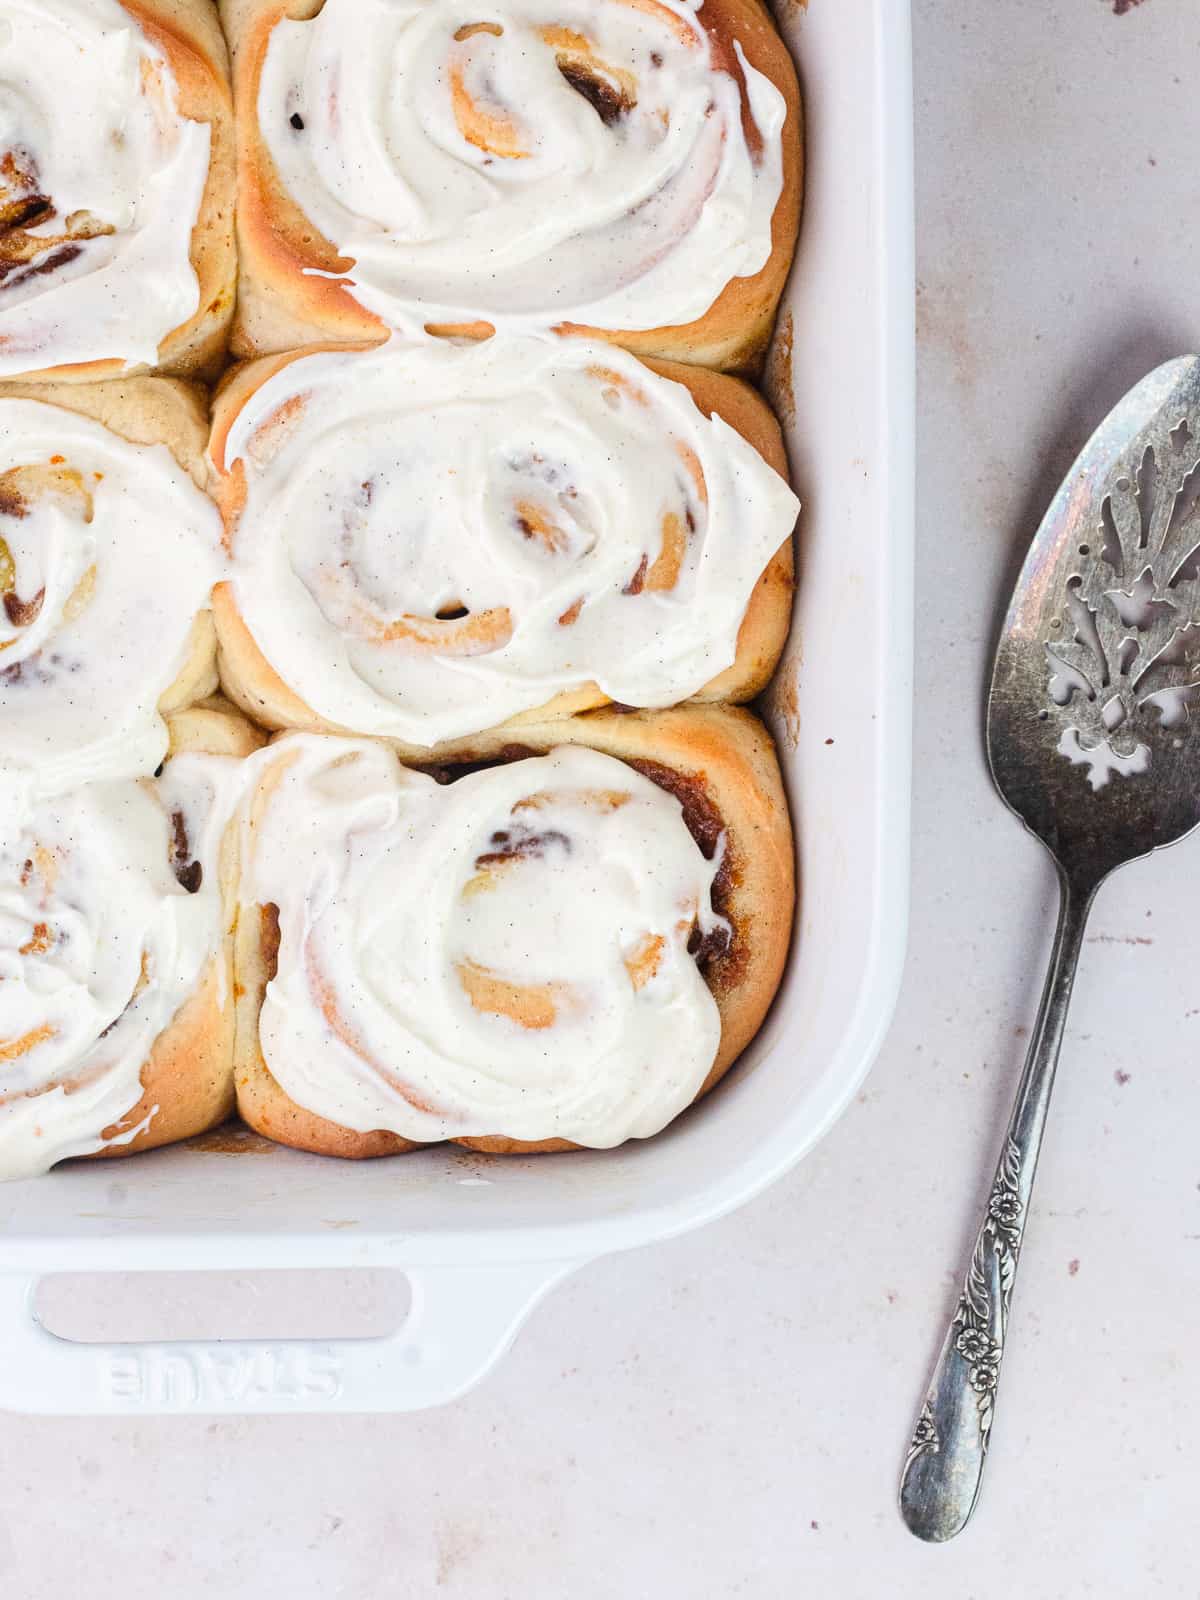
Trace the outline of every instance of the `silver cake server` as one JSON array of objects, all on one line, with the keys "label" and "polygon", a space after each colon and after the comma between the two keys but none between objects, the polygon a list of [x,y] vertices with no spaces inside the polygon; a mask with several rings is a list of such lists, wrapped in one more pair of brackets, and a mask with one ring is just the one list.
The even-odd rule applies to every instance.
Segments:
[{"label": "silver cake server", "polygon": [[898,1500],[906,1524],[921,1539],[944,1542],[964,1528],[976,1503],[991,1435],[997,1387],[1008,1336],[1010,1300],[1027,1222],[1034,1175],[1085,927],[1098,888],[1117,867],[1180,839],[1200,822],[1200,703],[1189,713],[1200,679],[1200,359],[1187,356],[1154,370],[1117,405],[1089,442],[1051,504],[1024,562],[997,647],[987,711],[987,744],[992,776],[1005,802],[1048,849],[1058,869],[1061,898],[1058,928],[1041,1004],[981,1228],[904,1463]]}]

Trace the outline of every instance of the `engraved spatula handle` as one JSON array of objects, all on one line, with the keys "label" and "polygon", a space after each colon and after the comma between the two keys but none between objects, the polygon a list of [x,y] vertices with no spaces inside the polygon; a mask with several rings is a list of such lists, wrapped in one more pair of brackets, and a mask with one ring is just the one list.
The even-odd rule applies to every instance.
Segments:
[{"label": "engraved spatula handle", "polygon": [[1075,887],[1063,877],[1058,928],[1038,1016],[991,1192],[960,1296],[927,1391],[902,1471],[899,1496],[900,1510],[910,1531],[926,1541],[943,1542],[960,1532],[969,1519],[978,1496],[989,1443],[997,1387],[1006,1340],[1010,1300],[1055,1073],[1084,932],[1096,886]]}]

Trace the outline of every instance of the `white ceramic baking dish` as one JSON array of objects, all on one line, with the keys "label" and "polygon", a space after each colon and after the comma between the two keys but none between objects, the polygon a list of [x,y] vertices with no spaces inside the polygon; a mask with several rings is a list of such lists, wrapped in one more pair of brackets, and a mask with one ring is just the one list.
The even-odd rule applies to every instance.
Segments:
[{"label": "white ceramic baking dish", "polygon": [[[85,1163],[0,1188],[0,1406],[37,1412],[412,1410],[458,1395],[488,1371],[539,1298],[568,1272],[594,1258],[694,1228],[736,1207],[788,1170],[828,1131],[865,1076],[890,1019],[901,971],[907,915],[913,509],[913,271],[910,22],[904,0],[779,0],[781,21],[800,65],[807,103],[809,165],[803,238],[789,294],[771,378],[802,499],[801,587],[791,642],[770,702],[800,839],[801,915],[788,971],[763,1033],[720,1089],[656,1140],[617,1150],[546,1159],[491,1161],[439,1150],[376,1163],[342,1164],[281,1149],[237,1157],[178,1147],[123,1163]],[[412,1308],[396,1334],[368,1340],[91,1345],[62,1340],[37,1323],[32,1300],[42,1274],[87,1271],[369,1267],[403,1268],[412,1288]]]}]

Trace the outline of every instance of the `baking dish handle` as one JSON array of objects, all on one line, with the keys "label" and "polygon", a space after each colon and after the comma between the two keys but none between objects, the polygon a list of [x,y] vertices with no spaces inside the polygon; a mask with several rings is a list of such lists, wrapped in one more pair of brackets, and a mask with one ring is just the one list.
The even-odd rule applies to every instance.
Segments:
[{"label": "baking dish handle", "polygon": [[416,1411],[449,1401],[478,1383],[506,1351],[529,1313],[548,1291],[581,1261],[516,1265],[435,1266],[406,1269],[412,1297],[410,1310],[398,1329],[382,1337],[324,1340],[223,1341],[101,1344],[74,1342],[51,1332],[38,1321],[35,1306],[38,1276],[0,1273],[0,1409],[37,1414],[210,1414]]}]

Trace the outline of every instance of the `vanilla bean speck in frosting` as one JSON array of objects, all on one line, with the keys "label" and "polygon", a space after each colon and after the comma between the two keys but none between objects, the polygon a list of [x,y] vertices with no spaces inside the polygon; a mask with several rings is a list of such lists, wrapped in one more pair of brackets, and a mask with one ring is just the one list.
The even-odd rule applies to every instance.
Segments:
[{"label": "vanilla bean speck in frosting", "polygon": [[656,1133],[695,1098],[714,1061],[722,1032],[719,1011],[688,945],[727,929],[711,905],[722,846],[707,860],[686,826],[679,801],[616,758],[579,746],[470,773],[447,787],[404,767],[379,743],[297,734],[278,742],[246,764],[260,775],[242,826],[242,900],[278,906],[279,952],[258,1019],[265,1065],[292,1101],[347,1129],[386,1129],[415,1141],[494,1134],[525,1140],[560,1138],[599,1148]]},{"label": "vanilla bean speck in frosting", "polygon": [[175,81],[166,59],[118,0],[6,0],[0,12],[0,376],[66,364],[115,359],[130,365],[155,363],[160,342],[197,311],[201,291],[188,254],[208,172],[211,129],[178,114]]},{"label": "vanilla bean speck in frosting", "polygon": [[233,580],[215,608],[220,629],[229,599],[271,670],[328,726],[393,737],[422,748],[491,726],[590,683],[627,706],[665,706],[693,696],[735,659],[740,627],[756,582],[794,526],[798,502],[781,476],[720,416],[705,417],[688,390],[621,351],[585,339],[499,336],[479,344],[395,341],[374,352],[325,352],[289,362],[246,398],[215,450],[232,528]]},{"label": "vanilla bean speck in frosting", "polygon": [[472,0],[328,0],[314,18],[279,21],[272,30],[257,94],[258,125],[285,192],[308,220],[351,264],[346,277],[358,302],[391,326],[409,314],[440,323],[485,319],[496,327],[525,328],[564,322],[612,330],[650,329],[691,322],[707,313],[731,279],[757,274],[772,255],[772,216],[783,186],[781,143],[786,101],[770,81],[747,63],[739,43],[717,49],[692,0],[500,0],[482,7]]},{"label": "vanilla bean speck in frosting", "polygon": [[164,757],[168,736],[157,706],[193,653],[199,629],[212,630],[207,608],[211,587],[223,571],[220,515],[164,445],[134,445],[87,416],[39,401],[0,395],[0,767],[25,773],[39,792],[61,791],[88,780],[151,773]]}]

